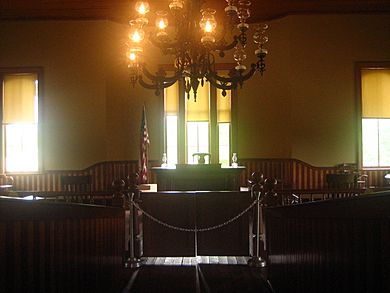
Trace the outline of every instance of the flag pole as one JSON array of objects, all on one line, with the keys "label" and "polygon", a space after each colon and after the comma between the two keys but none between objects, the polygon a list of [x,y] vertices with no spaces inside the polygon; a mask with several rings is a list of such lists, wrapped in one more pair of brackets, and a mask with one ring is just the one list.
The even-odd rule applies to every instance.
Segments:
[{"label": "flag pole", "polygon": [[149,146],[150,142],[149,137],[147,124],[146,113],[145,105],[143,105],[142,115],[140,137],[140,169],[139,174],[140,182],[141,184],[146,183],[148,183],[148,154]]}]

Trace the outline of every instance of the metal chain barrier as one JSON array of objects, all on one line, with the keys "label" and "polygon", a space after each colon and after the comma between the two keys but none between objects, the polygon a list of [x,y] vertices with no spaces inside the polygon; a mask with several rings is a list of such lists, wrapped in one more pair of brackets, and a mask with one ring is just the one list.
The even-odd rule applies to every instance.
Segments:
[{"label": "metal chain barrier", "polygon": [[213,230],[218,229],[227,225],[236,220],[242,216],[250,210],[253,206],[257,204],[258,200],[257,197],[248,207],[235,216],[220,224],[204,228],[195,229],[179,227],[171,225],[156,218],[144,210],[136,203],[132,200],[131,199],[131,204],[133,205],[141,212],[151,220],[161,225],[174,230],[186,232],[204,232]]}]

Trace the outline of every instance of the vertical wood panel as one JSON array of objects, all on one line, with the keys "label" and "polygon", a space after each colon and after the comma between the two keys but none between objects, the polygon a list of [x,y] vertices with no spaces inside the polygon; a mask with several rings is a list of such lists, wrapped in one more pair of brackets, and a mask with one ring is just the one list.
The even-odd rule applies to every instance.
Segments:
[{"label": "vertical wood panel", "polygon": [[361,198],[353,198],[315,203],[315,204],[266,209],[267,238],[269,263],[271,280],[276,291],[281,293],[308,292],[389,292],[390,262],[389,242],[390,238],[390,216],[388,212],[390,205],[389,195]]},{"label": "vertical wood panel", "polygon": [[6,284],[7,268],[8,270],[7,266],[6,257],[6,252],[7,254],[6,245],[7,227],[5,223],[0,223],[0,261],[1,259],[0,263],[0,284]]},{"label": "vertical wood panel", "polygon": [[[59,171],[48,171],[43,174],[24,174],[14,175],[14,184],[16,190],[36,191],[61,191],[60,179],[62,175],[92,175],[92,181],[91,191],[106,191],[112,188],[112,183],[114,179],[126,177],[127,175],[138,172],[138,161],[110,161],[96,164],[83,170]],[[242,172],[240,178],[240,186],[247,186],[247,181],[254,170],[264,174],[265,178],[274,178],[282,180],[283,184],[285,188],[300,189],[319,189],[324,187],[326,183],[324,178],[327,173],[335,173],[339,169],[335,167],[316,167],[296,159],[263,159],[257,158],[253,159],[240,159],[240,164],[247,168]],[[384,187],[384,175],[390,172],[390,170],[365,170],[361,173],[368,175],[368,186]],[[150,171],[150,183],[156,183],[155,174]],[[150,166],[158,165],[158,161],[150,161]]]},{"label": "vertical wood panel", "polygon": [[20,284],[21,286],[22,282],[21,276],[22,270],[21,263],[22,259],[21,254],[22,256],[21,239],[21,223],[22,222],[18,221],[14,223],[13,222],[13,227],[10,229],[14,230],[10,232],[13,237],[10,247],[14,247],[13,254],[14,252],[13,258],[13,262],[11,265],[12,272],[14,284],[13,282],[13,286],[17,290],[15,291],[20,291],[21,289]]},{"label": "vertical wood panel", "polygon": [[[124,213],[123,209],[103,208],[81,205],[52,204],[41,202],[30,202],[6,199],[0,199],[0,270],[1,292],[88,292],[102,289],[107,285],[115,287],[114,281],[118,280],[122,267],[124,232]],[[11,211],[15,207],[15,213]]]}]

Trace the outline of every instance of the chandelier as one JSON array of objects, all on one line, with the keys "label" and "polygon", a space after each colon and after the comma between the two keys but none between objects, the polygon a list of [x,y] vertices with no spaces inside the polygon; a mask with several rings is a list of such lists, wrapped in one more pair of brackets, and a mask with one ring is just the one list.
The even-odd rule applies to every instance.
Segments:
[{"label": "chandelier", "polygon": [[[268,52],[264,46],[267,42],[268,38],[265,33],[268,27],[267,23],[254,25],[253,41],[256,45],[255,53],[257,62],[251,64],[249,69],[243,64],[247,57],[246,48],[248,44],[249,25],[247,21],[250,16],[250,10],[251,2],[247,0],[226,0],[227,4],[223,14],[225,19],[224,24],[217,24],[216,17],[216,10],[202,7],[206,1],[202,0],[170,0],[169,11],[155,11],[154,16],[150,16],[150,4],[146,1],[136,1],[135,6],[137,17],[129,21],[130,29],[127,55],[130,80],[133,86],[138,82],[142,87],[154,90],[157,96],[165,88],[169,87],[179,80],[183,80],[187,98],[192,90],[196,102],[196,95],[199,85],[203,86],[205,80],[215,87],[222,90],[222,95],[225,96],[227,90],[237,89],[238,84],[241,88],[244,82],[249,79],[257,72],[262,75],[265,70],[265,58]],[[143,54],[150,47],[149,43],[160,50],[162,54],[172,56],[174,68],[170,76],[162,67],[154,74],[148,70]],[[216,56],[224,57],[226,52],[234,49],[233,56],[235,63],[227,76],[218,74],[216,67]],[[155,25],[154,29],[149,25],[154,18]],[[231,32],[229,40],[226,39],[227,31]]]}]

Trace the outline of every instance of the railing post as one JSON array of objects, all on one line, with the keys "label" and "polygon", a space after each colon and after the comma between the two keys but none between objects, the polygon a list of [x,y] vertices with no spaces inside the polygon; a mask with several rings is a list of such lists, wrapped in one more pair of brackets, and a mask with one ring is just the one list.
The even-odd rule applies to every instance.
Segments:
[{"label": "railing post", "polygon": [[262,221],[262,213],[260,200],[263,192],[263,188],[264,182],[262,173],[257,172],[253,172],[250,179],[248,181],[250,185],[250,190],[252,198],[257,200],[256,207],[256,234],[255,232],[256,242],[255,253],[248,261],[248,266],[259,267],[266,267],[266,262],[260,255],[260,240],[261,234],[260,229]]},{"label": "railing post", "polygon": [[134,173],[126,178],[125,188],[126,188],[128,200],[129,216],[129,231],[128,229],[129,237],[129,244],[128,242],[129,256],[125,263],[125,268],[137,268],[141,266],[141,260],[135,256],[135,223],[134,221],[136,213],[136,209],[133,204],[134,200],[138,199],[139,195],[138,180],[138,174]]}]

